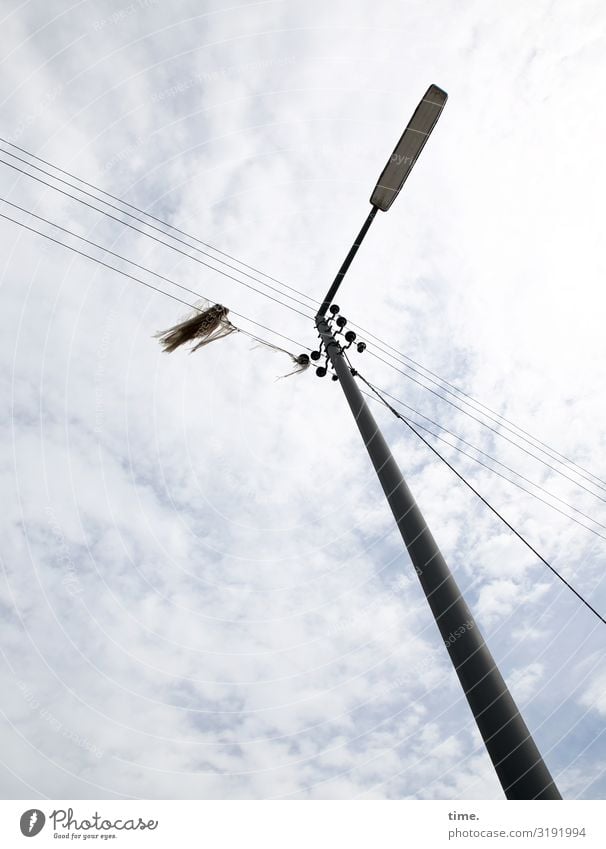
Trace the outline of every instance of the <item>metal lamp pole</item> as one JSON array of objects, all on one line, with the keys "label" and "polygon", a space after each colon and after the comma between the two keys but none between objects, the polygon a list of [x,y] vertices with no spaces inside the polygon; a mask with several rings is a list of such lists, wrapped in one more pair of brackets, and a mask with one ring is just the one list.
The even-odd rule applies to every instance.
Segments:
[{"label": "metal lamp pole", "polygon": [[[454,579],[355,381],[355,371],[350,368],[325,318],[326,312],[377,210],[389,208],[417,158],[446,101],[446,94],[435,86],[431,86],[420,104],[380,178],[371,198],[373,209],[334,281],[316,317],[317,329],[350,407],[456,672],[507,799],[561,799],[560,794]],[[409,162],[397,158],[401,153]]]}]

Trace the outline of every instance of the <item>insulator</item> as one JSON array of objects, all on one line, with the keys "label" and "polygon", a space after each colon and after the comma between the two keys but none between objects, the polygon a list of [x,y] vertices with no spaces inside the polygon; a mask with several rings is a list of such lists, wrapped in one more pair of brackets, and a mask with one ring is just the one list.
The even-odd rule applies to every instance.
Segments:
[{"label": "insulator", "polygon": [[339,316],[336,320],[337,325],[340,327],[344,327],[347,323],[347,319],[343,316]]},{"label": "insulator", "polygon": [[345,335],[345,340],[350,343],[352,343],[356,338],[356,334],[355,332],[350,330]]},{"label": "insulator", "polygon": [[316,361],[320,359],[321,355],[320,351],[315,350],[311,352],[310,356],[312,360]]},{"label": "insulator", "polygon": [[329,308],[330,312],[334,315],[336,315],[339,311],[340,309],[338,305],[334,304],[332,304]]},{"label": "insulator", "polygon": [[334,381],[338,381],[338,375],[334,374],[333,374],[331,378]]},{"label": "insulator", "polygon": [[323,377],[327,374],[327,370],[325,366],[321,366],[316,369],[316,375],[319,377]]},{"label": "insulator", "polygon": [[366,348],[366,343],[364,342],[359,342],[356,347],[357,347],[357,351],[360,353],[363,353]]}]

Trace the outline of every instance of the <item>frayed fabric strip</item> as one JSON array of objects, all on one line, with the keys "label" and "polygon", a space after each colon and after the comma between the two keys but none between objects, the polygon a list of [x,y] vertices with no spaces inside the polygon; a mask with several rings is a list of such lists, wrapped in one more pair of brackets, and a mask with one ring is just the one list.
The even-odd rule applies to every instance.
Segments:
[{"label": "frayed fabric strip", "polygon": [[197,307],[194,314],[165,331],[159,332],[156,336],[160,341],[164,351],[169,353],[190,342],[198,342],[192,347],[191,352],[238,330],[227,318],[229,312],[228,308],[218,304],[202,308]]},{"label": "frayed fabric strip", "polygon": [[291,372],[280,377],[288,377],[306,370],[310,363],[309,355],[305,353],[294,355],[288,351],[240,329],[231,323],[228,317],[229,309],[220,304],[210,305],[207,301],[197,303],[194,313],[167,330],[154,334],[159,339],[164,351],[169,353],[189,343],[194,343],[189,353],[192,353],[212,342],[236,332],[242,333],[262,346],[287,355],[295,367]]}]

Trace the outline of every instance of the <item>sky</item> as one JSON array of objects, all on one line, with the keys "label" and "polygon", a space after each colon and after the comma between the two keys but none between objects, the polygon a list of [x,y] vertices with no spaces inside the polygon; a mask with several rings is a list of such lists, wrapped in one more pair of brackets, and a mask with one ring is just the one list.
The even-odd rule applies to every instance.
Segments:
[{"label": "sky", "polygon": [[[234,281],[1,164],[1,196],[295,340],[297,346],[238,317],[235,324],[297,354],[317,344],[313,324],[288,297],[322,298],[369,209],[370,191],[415,107],[431,82],[449,92],[448,103],[404,189],[388,213],[379,213],[338,297],[342,313],[400,352],[396,362],[369,344],[354,365],[370,382],[519,473],[544,504],[443,442],[432,442],[599,611],[606,612],[606,468],[603,209],[606,185],[603,161],[606,12],[597,2],[394,2],[294,0],[290,2],[3,2],[0,136],[151,213],[273,278],[263,277],[207,248],[189,254],[237,277]],[[291,360],[237,333],[190,355],[162,353],[153,334],[177,322],[187,309],[175,301],[0,217],[3,250],[0,325],[2,408],[0,423],[2,510],[0,792],[3,798],[500,799],[501,789],[338,385],[309,371],[280,381]],[[383,407],[374,412],[564,797],[596,799],[606,795],[604,626],[438,459]],[[546,457],[484,418],[476,405],[473,419],[411,380],[411,360],[456,386],[594,475]],[[2,202],[0,212],[76,246],[78,242]],[[136,274],[169,294],[183,293],[143,271]],[[510,476],[454,437],[443,438]],[[92,254],[133,273],[132,268],[90,247]]]}]

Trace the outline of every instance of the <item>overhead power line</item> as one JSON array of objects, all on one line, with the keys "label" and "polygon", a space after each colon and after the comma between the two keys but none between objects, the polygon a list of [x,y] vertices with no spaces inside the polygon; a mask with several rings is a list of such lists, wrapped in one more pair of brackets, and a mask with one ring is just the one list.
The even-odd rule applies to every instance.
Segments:
[{"label": "overhead power line", "polygon": [[[505,441],[511,444],[526,454],[544,465],[551,470],[574,484],[604,503],[606,503],[606,499],[559,469],[549,463],[495,428],[479,419],[471,413],[430,387],[423,387],[423,388],[462,413],[486,428]],[[402,371],[396,368],[400,373],[410,381],[422,386],[418,380]],[[369,354],[380,361],[388,365],[391,365],[374,353],[369,350]]]},{"label": "overhead power line", "polygon": [[[378,389],[357,372],[356,374],[381,402],[388,409],[400,420],[440,459],[462,480],[465,484],[571,591],[606,625],[606,620],[597,611],[526,539],[521,533],[516,530],[488,500],[481,495],[465,477],[418,432],[413,424],[390,404]],[[70,245],[5,214],[0,212],[0,217],[17,225],[127,278],[168,297],[175,301],[191,308],[196,306],[145,281]],[[168,282],[200,298],[205,297],[194,290],[142,266],[75,233],[11,202],[6,201],[10,205],[32,215],[36,218],[91,245]],[[300,347],[306,347],[292,339],[269,328],[239,313],[231,311],[236,315],[273,333]],[[523,490],[555,509],[567,518],[577,523],[601,537],[606,538],[600,534],[527,490]],[[519,487],[519,485],[464,452],[461,452],[499,476]],[[242,331],[258,341],[267,342],[267,340]],[[435,437],[441,438],[417,423],[417,427],[421,427]],[[592,521],[591,517],[585,516]],[[457,438],[456,434],[451,434]]]},{"label": "overhead power line", "polygon": [[[351,326],[355,328],[369,339],[374,340],[373,344],[385,355],[418,374],[417,368],[421,370],[420,376],[447,392],[451,391],[461,402],[505,428],[535,448],[545,453],[554,460],[575,470],[575,474],[584,473],[579,476],[606,489],[606,482],[602,479],[502,415],[403,352],[394,347],[360,325],[350,322]],[[177,227],[147,211],[64,169],[1,136],[0,141],[19,151],[27,156],[109,198],[116,202],[145,216],[165,228],[179,234],[187,239],[235,262],[260,276],[305,299],[314,311],[320,303],[309,295],[226,252]],[[35,168],[31,163],[21,159],[10,152],[1,151]],[[119,209],[121,213],[140,221],[137,217],[125,210]],[[255,276],[255,281],[264,286],[269,285]],[[175,238],[164,230],[158,230],[163,234]],[[194,245],[182,242],[189,247],[196,249]],[[98,201],[102,199],[86,192]],[[81,189],[68,183],[73,188]]]},{"label": "overhead power line", "polygon": [[[0,141],[55,170],[87,186],[97,192],[151,219],[157,223],[209,249],[276,283],[286,289],[307,299],[313,307],[317,307],[319,303],[305,293],[300,291],[289,285],[246,263],[229,253],[222,250],[179,228],[143,209],[70,172],[14,143],[0,136]],[[12,156],[9,151],[3,151],[0,147],[0,152],[7,153]]]},{"label": "overhead power line", "polygon": [[[135,216],[99,197],[67,181],[48,172],[8,151],[3,151],[0,147],[0,152],[12,157],[20,162],[54,180],[68,186],[122,214],[129,217],[143,225],[166,236],[196,252],[249,278],[302,306],[308,308],[307,304],[289,295],[278,290],[245,271],[236,267],[177,237],[166,233],[166,231]],[[4,164],[19,170],[28,176],[35,179],[35,175],[23,171],[16,166],[4,160],[0,160]],[[67,193],[69,197],[82,203],[81,199]],[[114,219],[127,226],[132,226],[119,219]],[[136,231],[153,238],[150,234],[143,231]],[[91,207],[103,214],[107,214],[96,207]],[[45,184],[54,189],[57,188],[42,180]],[[173,247],[168,243],[161,243]]]},{"label": "overhead power line", "polygon": [[[438,378],[445,386],[404,362],[392,354],[386,354],[393,360],[453,397],[460,403],[492,421],[500,428],[504,429],[556,462],[566,467],[575,474],[595,486],[606,491],[606,482],[550,447],[515,424],[511,427],[502,423],[508,420],[465,393],[442,378]],[[437,394],[429,387],[404,372],[393,363],[381,359],[369,349],[369,353],[375,356],[392,369],[413,381],[426,390]],[[460,393],[466,397],[471,399],[471,403],[455,393]],[[500,437],[501,432],[490,428]],[[476,419],[480,424],[487,426],[484,422]],[[477,407],[486,409],[487,413]],[[402,358],[407,356],[401,353]],[[443,396],[437,395],[444,400]]]},{"label": "overhead power line", "polygon": [[310,320],[311,315],[305,314],[296,308],[273,297],[267,293],[224,271],[215,267],[199,258],[187,253],[176,246],[140,229],[128,222],[122,220],[110,213],[97,207],[82,199],[20,168],[12,163],[0,159],[0,163],[5,164],[10,168],[58,192],[140,234],[180,254],[209,269],[214,271],[235,282],[277,303]]},{"label": "overhead power line", "polygon": [[[408,419],[413,425],[452,448],[463,456],[490,472],[495,476],[509,483],[521,491],[542,503],[548,507],[601,539],[606,540],[606,536],[598,531],[565,512],[560,508],[505,475],[471,454],[450,442],[424,425],[412,419]],[[512,473],[543,491],[552,498],[556,498],[567,507],[585,517],[600,527],[605,527],[601,523],[564,501],[534,482],[530,481],[518,472],[511,470]],[[361,392],[370,399],[378,403],[377,398],[363,391]],[[500,465],[504,465],[490,455],[486,455]]]},{"label": "overhead power line", "polygon": [[[164,281],[198,298],[204,297],[201,293],[126,257],[78,234],[73,231],[4,198],[0,198],[5,203],[66,234]],[[455,438],[531,485],[541,490],[547,495],[597,525],[605,529],[605,526],[590,516],[524,476],[458,435],[381,389],[383,394],[401,404]],[[539,496],[516,483],[481,461],[441,437],[416,421],[416,425],[472,460],[548,506],[567,518],[604,539],[603,535],[558,508]],[[259,326],[263,329],[288,341],[295,345],[309,349],[292,339],[233,310],[232,314]],[[267,344],[268,340],[246,333],[253,339]],[[82,252],[77,252],[97,263],[98,259]],[[117,272],[122,273],[118,268],[102,263],[107,267]],[[135,281],[148,285],[131,275],[126,275]],[[47,235],[33,228],[27,228],[40,235]],[[7,216],[2,216],[23,226],[18,221]],[[68,245],[57,240],[52,240],[70,249]],[[178,299],[182,303],[192,307],[188,302]],[[164,290],[155,289],[165,294]]]},{"label": "overhead power line", "polygon": [[[11,152],[0,148],[1,152],[61,183],[156,231],[244,276],[308,309],[319,303],[308,295],[225,252],[178,228],[146,211],[9,141],[0,136],[0,141],[70,178],[153,220],[157,223],[243,266],[307,300],[310,307],[302,301],[278,290],[261,279],[223,261],[154,225],[107,201],[44,170]],[[453,397],[460,403],[506,430],[530,446],[592,485],[606,491],[606,482],[568,458],[440,376],[355,323],[350,322],[351,326],[355,327],[368,338],[376,340],[373,345],[386,356]],[[142,230],[83,200],[23,170],[12,163],[0,159],[1,163],[92,209],[212,270],[222,273],[227,278],[307,318],[311,316],[231,275]],[[369,351],[386,365],[458,409],[462,409],[390,362]],[[472,417],[481,425],[541,462],[545,462],[482,420]],[[568,476],[563,476],[600,499],[597,494]],[[547,463],[543,463],[552,470],[564,474]],[[400,357],[409,361],[412,365],[402,361]]]},{"label": "overhead power line", "polygon": [[[540,484],[533,481],[495,457],[462,437],[439,422],[427,416],[380,387],[375,386],[382,395],[390,399],[433,425],[486,458],[563,505],[605,530],[606,525],[576,507],[550,491]],[[485,468],[543,503],[577,524],[606,540],[606,537],[573,517],[565,513],[554,505],[499,472],[493,468],[433,431],[421,423],[411,419],[412,423],[479,465]]]},{"label": "overhead power line", "polygon": [[[139,278],[100,259],[89,254],[3,213],[0,213],[0,217],[44,238],[127,278],[190,308],[195,309],[195,305],[176,296]],[[232,314],[249,322],[292,343],[298,347],[310,350],[310,348],[236,311],[230,310]],[[159,277],[186,291],[190,292],[199,298],[205,298],[201,294],[150,270],[144,269],[155,276]],[[241,332],[259,341],[268,342],[268,340],[253,336],[246,331],[239,328]],[[99,249],[111,254],[114,253],[96,244]],[[137,264],[123,257],[118,257],[136,266]]]},{"label": "overhead power line", "polygon": [[[0,198],[2,202],[88,245],[98,250],[132,266],[199,298],[206,298],[201,293],[171,278],[161,274],[73,231],[56,223],[51,220],[5,198]],[[606,526],[590,516],[549,491],[541,485],[534,482],[454,432],[382,389],[382,394],[390,398],[431,423],[461,442],[531,485],[539,489],[571,510],[606,530]],[[237,312],[232,310],[233,315],[244,319],[261,327],[267,331],[307,350],[311,348],[300,344],[288,337]],[[476,458],[445,440],[417,422],[417,426],[421,427],[436,438],[440,439],[463,454],[496,474],[500,474]],[[557,508],[522,487],[524,491],[556,510]],[[558,512],[587,529],[593,530],[559,510]],[[501,476],[514,485],[518,486],[515,482]],[[8,218],[12,221],[17,223],[16,219]],[[41,235],[41,231],[34,230]]]},{"label": "overhead power line", "polygon": [[[4,198],[0,198],[2,202],[38,220],[111,256],[199,298],[205,298],[201,293],[101,245]],[[474,450],[562,504],[605,530],[605,525],[549,491],[541,485],[534,482],[449,429],[384,390],[380,390],[383,395],[390,398]],[[499,477],[505,480],[585,529],[604,539],[606,537],[563,511],[554,505],[517,483],[432,431],[418,422],[412,422],[417,426]],[[283,334],[257,322],[231,309],[232,314],[256,325],[267,331],[309,351],[309,348]],[[22,226],[71,250],[75,250],[65,243],[55,239],[34,228],[30,228],[13,218],[1,215],[6,219]],[[84,252],[75,252],[121,274],[121,270],[99,260]],[[249,337],[262,343],[269,344],[267,340],[242,330]],[[134,281],[149,286],[146,282],[131,275],[125,275]],[[172,297],[169,293],[152,286],[154,290]],[[177,298],[179,302],[191,307],[190,303]]]},{"label": "overhead power line", "polygon": [[397,418],[404,424],[469,488],[501,521],[532,552],[538,559],[542,561],[561,582],[605,625],[606,620],[590,603],[582,594],[578,592],[550,562],[538,552],[536,548],[486,499],[430,442],[421,435],[408,419],[396,410],[369,381],[353,368],[352,373],[362,381],[380,401]]}]

